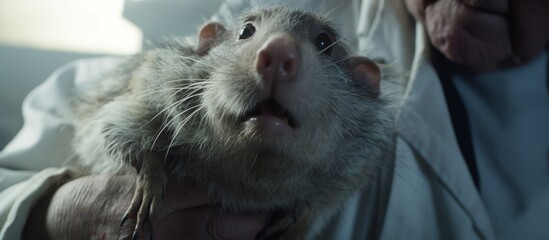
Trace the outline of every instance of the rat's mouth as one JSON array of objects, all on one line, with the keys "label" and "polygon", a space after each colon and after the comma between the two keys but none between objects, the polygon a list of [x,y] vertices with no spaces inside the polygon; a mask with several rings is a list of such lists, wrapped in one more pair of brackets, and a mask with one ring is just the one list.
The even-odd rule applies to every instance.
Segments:
[{"label": "rat's mouth", "polygon": [[283,107],[280,103],[271,98],[260,102],[256,105],[249,111],[245,113],[243,118],[243,122],[253,121],[257,121],[261,118],[265,118],[272,119],[274,124],[284,123],[295,130],[296,126],[296,122],[294,118],[287,109]]}]

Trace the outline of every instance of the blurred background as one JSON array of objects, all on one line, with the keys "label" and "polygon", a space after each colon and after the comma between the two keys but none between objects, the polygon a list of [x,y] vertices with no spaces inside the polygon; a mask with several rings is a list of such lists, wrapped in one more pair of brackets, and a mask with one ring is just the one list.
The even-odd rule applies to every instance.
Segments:
[{"label": "blurred background", "polygon": [[97,56],[114,55],[127,55],[139,52],[148,41],[157,41],[170,36],[193,34],[221,5],[222,0],[92,0],[0,0],[0,151],[12,139],[22,126],[23,122],[21,107],[24,97],[35,87],[45,80],[55,69],[72,60]]}]

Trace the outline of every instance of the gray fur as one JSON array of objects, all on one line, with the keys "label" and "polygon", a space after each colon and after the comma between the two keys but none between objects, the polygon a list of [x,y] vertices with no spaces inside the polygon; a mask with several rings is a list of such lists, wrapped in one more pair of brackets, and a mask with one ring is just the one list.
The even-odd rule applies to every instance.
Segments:
[{"label": "gray fur", "polygon": [[[347,61],[348,52],[341,42],[337,43],[331,56],[320,53],[312,44],[313,34],[321,29],[333,31],[329,21],[307,12],[285,8],[251,10],[233,30],[229,29],[210,52],[202,57],[195,51],[198,43],[191,41],[173,41],[164,46],[150,50],[131,58],[116,71],[99,81],[96,87],[82,94],[75,104],[76,135],[74,145],[79,165],[91,173],[104,172],[126,173],[151,161],[147,156],[155,153],[163,161],[167,172],[181,178],[191,177],[208,186],[213,199],[218,199],[225,210],[238,212],[265,211],[306,207],[312,219],[300,231],[310,231],[312,224],[318,230],[349,195],[366,186],[372,176],[385,164],[392,160],[393,145],[392,122],[384,100],[373,96],[367,88],[353,80]],[[287,32],[297,40],[303,59],[302,67],[299,72],[300,81],[286,91],[291,96],[283,104],[299,122],[301,130],[298,137],[266,139],[256,132],[243,130],[241,116],[258,102],[254,93],[262,86],[254,67],[255,52],[269,36],[277,32]],[[237,42],[237,31],[252,15],[257,30],[253,38]]]}]

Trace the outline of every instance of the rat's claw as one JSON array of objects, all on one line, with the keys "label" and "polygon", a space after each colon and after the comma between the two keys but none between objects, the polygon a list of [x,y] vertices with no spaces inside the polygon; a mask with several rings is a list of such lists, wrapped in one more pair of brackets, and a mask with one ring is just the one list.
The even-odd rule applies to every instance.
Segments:
[{"label": "rat's claw", "polygon": [[[132,240],[136,240],[140,234],[144,231],[145,223],[145,222],[149,222],[150,218],[149,214],[149,210],[151,206],[152,199],[148,196],[151,196],[145,192],[143,195],[142,204],[140,204],[139,210],[137,213],[137,221],[134,230]],[[151,228],[150,224],[148,228]]]},{"label": "rat's claw", "polygon": [[140,207],[142,201],[143,195],[143,190],[141,187],[137,186],[136,185],[135,190],[130,205],[124,214],[121,220],[120,226],[123,226],[130,216],[134,214]]},{"label": "rat's claw", "polygon": [[122,226],[130,218],[135,220],[133,228],[132,240],[138,239],[142,237],[147,227],[150,232],[150,237],[152,240],[152,235],[161,202],[166,185],[167,179],[160,162],[155,161],[151,161],[146,164],[144,164],[142,169],[139,171],[136,185],[134,195],[130,204],[121,221]]},{"label": "rat's claw", "polygon": [[164,188],[162,188],[160,194],[162,195],[156,194],[154,194],[151,198],[151,200],[148,211],[148,220],[149,228],[152,235],[153,230],[153,226],[155,226],[158,215],[158,207],[156,206],[159,206],[162,198],[162,196],[164,193]]}]

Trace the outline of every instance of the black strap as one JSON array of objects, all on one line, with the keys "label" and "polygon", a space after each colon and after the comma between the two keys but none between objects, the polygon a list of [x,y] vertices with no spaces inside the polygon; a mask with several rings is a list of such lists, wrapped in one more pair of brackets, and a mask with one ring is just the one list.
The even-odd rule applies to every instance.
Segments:
[{"label": "black strap", "polygon": [[479,178],[472,140],[471,131],[468,119],[468,115],[464,104],[459,94],[451,77],[453,73],[452,68],[452,64],[439,52],[433,49],[433,62],[439,76],[443,89],[450,114],[454,131],[461,151],[477,189],[479,189],[480,178]]}]

